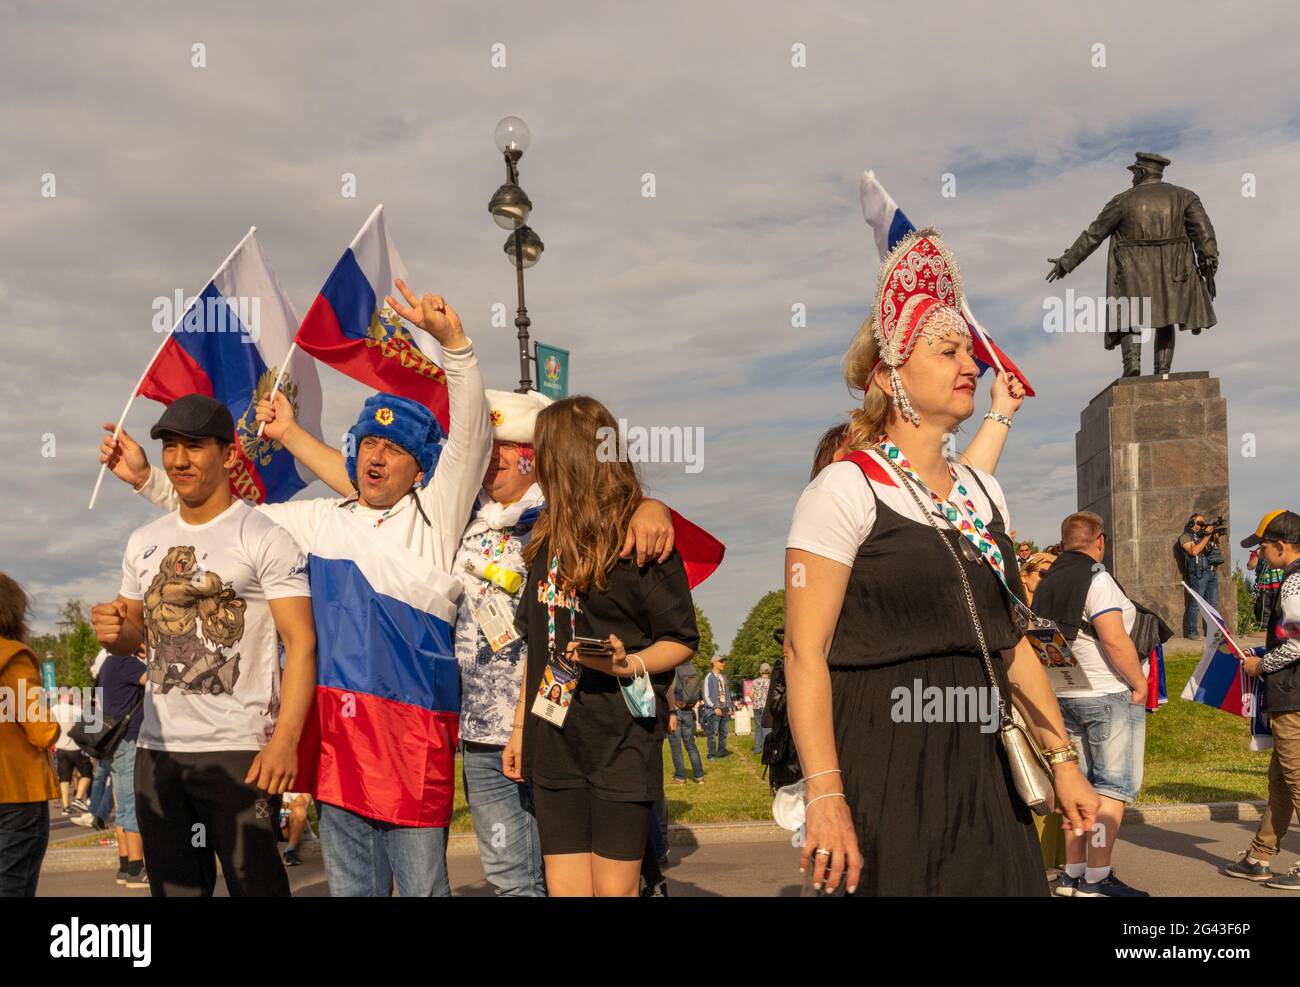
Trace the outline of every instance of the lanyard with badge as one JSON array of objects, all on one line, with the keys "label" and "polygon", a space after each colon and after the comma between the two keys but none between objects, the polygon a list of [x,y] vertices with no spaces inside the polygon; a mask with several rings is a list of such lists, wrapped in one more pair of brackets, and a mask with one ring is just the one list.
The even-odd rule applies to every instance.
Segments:
[{"label": "lanyard with badge", "polygon": [[563,595],[563,603],[569,611],[570,639],[576,638],[576,613],[578,605],[576,590],[569,588],[561,595],[558,577],[558,555],[552,555],[545,584],[538,584],[543,591],[547,614],[548,658],[531,712],[555,726],[562,727],[575,691],[581,666],[557,648],[555,614],[558,599]]},{"label": "lanyard with badge", "polygon": [[959,499],[956,504],[930,490],[898,448],[886,437],[882,437],[876,447],[886,461],[905,481],[909,480],[928,494],[941,513],[961,536],[960,547],[967,561],[985,561],[999,579],[1011,602],[1011,615],[1018,630],[1032,645],[1046,671],[1054,689],[1090,688],[1087,677],[1056,622],[1038,617],[1011,590],[1005,574],[1005,560],[986,524],[980,517],[967,489],[951,463],[946,464]]},{"label": "lanyard with badge", "polygon": [[491,536],[485,537],[482,542],[483,551],[466,559],[465,570],[482,581],[476,599],[469,604],[471,613],[492,652],[496,653],[519,638],[514,626],[514,608],[510,599],[518,590],[523,578],[521,574],[505,566],[503,557],[506,542],[511,535],[502,531],[500,540],[494,545]]}]

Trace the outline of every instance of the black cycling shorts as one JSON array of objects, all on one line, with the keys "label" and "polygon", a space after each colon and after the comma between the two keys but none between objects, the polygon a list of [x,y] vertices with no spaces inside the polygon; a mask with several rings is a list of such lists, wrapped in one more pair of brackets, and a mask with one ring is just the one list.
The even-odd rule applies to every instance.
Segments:
[{"label": "black cycling shorts", "polygon": [[597,797],[584,788],[560,789],[545,788],[534,783],[533,793],[536,816],[543,855],[591,853],[602,858],[625,861],[641,861],[645,853],[651,815],[651,802],[613,801]]}]

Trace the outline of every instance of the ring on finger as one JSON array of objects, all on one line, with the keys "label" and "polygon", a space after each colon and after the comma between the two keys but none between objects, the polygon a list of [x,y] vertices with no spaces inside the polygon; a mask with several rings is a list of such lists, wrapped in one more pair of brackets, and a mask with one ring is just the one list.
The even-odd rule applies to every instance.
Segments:
[{"label": "ring on finger", "polygon": [[819,849],[814,850],[814,855],[823,855],[830,856],[832,855],[832,851],[828,849],[819,848]]}]

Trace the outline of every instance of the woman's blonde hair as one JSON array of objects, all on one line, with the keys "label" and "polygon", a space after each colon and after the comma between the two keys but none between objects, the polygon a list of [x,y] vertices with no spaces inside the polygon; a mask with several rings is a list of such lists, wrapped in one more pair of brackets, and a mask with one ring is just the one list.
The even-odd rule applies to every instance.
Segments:
[{"label": "woman's blonde hair", "polygon": [[872,372],[879,360],[880,353],[874,331],[874,315],[863,322],[844,357],[844,378],[851,392],[864,394],[863,404],[849,413],[850,420],[844,447],[846,451],[864,450],[874,444],[894,416],[890,396],[880,386],[872,386],[873,378]]},{"label": "woman's blonde hair", "polygon": [[617,562],[632,516],[642,500],[642,489],[634,466],[618,453],[618,425],[609,410],[594,398],[580,395],[554,402],[537,415],[534,435],[536,476],[547,501],[523,555],[530,564],[545,542],[548,553],[558,557],[558,576],[581,593],[593,586],[602,593],[606,588],[606,578]]}]

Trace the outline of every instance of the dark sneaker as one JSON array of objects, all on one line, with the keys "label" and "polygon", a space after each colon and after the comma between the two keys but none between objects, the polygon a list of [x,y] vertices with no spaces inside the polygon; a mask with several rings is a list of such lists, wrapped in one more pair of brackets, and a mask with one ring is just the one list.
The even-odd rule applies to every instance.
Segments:
[{"label": "dark sneaker", "polygon": [[149,887],[147,874],[143,868],[138,875],[132,876],[128,875],[125,882],[126,888],[133,888],[137,889]]},{"label": "dark sneaker", "polygon": [[667,882],[665,880],[653,885],[648,885],[642,888],[640,894],[641,897],[668,897]]},{"label": "dark sneaker", "polygon": [[298,866],[303,864],[297,849],[285,849],[283,856],[283,861],[286,866]]},{"label": "dark sneaker", "polygon": [[1261,882],[1269,880],[1273,875],[1268,863],[1254,862],[1248,861],[1248,853],[1243,852],[1238,860],[1221,868],[1221,872],[1227,876]]},{"label": "dark sneaker", "polygon": [[84,800],[75,798],[70,802],[70,807],[76,814],[89,813],[91,808],[89,806]]},{"label": "dark sneaker", "polygon": [[95,816],[92,820],[93,828],[101,831],[108,828],[107,822],[102,817]]},{"label": "dark sneaker", "polygon": [[1056,896],[1071,897],[1075,894],[1077,889],[1083,882],[1082,876],[1078,877],[1073,877],[1062,871],[1053,892]]},{"label": "dark sneaker", "polygon": [[63,807],[61,811],[64,816],[70,816],[74,814],[79,814],[79,810],[74,809],[71,804]]},{"label": "dark sneaker", "polygon": [[128,873],[124,868],[119,868],[116,875],[116,883],[123,886],[126,885],[130,875]]},{"label": "dark sneaker", "polygon": [[1119,880],[1113,870],[1108,876],[1101,881],[1093,883],[1081,880],[1074,892],[1073,897],[1105,897],[1128,898],[1142,898],[1149,897],[1148,893],[1131,887]]},{"label": "dark sneaker", "polygon": [[1265,886],[1271,888],[1285,890],[1300,891],[1300,862],[1285,875],[1272,877],[1266,881]]}]

